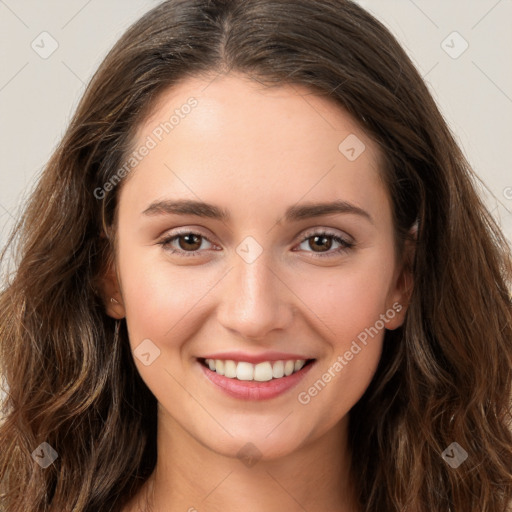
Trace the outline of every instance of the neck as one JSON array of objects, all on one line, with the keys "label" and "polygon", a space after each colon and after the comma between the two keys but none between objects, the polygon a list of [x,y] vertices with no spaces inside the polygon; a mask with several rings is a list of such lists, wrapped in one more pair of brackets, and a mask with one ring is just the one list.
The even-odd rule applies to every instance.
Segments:
[{"label": "neck", "polygon": [[197,441],[167,414],[160,409],[158,429],[158,458],[155,470],[139,495],[136,507],[127,511],[168,512],[218,512],[228,510],[243,510],[247,512],[269,511],[308,512],[357,512],[354,490],[349,471],[350,457],[347,440],[348,415],[332,428],[320,436],[289,454],[271,460],[230,457],[217,453]]}]

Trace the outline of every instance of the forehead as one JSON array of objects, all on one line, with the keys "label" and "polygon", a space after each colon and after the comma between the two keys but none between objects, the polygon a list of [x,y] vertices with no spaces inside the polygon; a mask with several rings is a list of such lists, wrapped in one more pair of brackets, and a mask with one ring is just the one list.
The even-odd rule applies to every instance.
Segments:
[{"label": "forehead", "polygon": [[[196,137],[198,144],[217,138],[228,144],[242,143],[245,150],[257,143],[265,143],[265,154],[274,149],[283,151],[288,148],[299,149],[302,142],[307,142],[303,149],[311,153],[333,153],[338,157],[339,150],[337,142],[340,136],[353,134],[362,139],[368,139],[361,126],[340,104],[301,85],[295,84],[281,84],[270,87],[242,74],[232,73],[226,75],[214,75],[208,78],[188,77],[160,94],[149,115],[139,128],[138,139],[154,132],[155,138],[176,139],[185,131],[187,136]],[[371,141],[366,155],[375,161],[379,156],[377,149]]]},{"label": "forehead", "polygon": [[381,154],[377,147],[353,117],[332,100],[319,96],[305,87],[293,84],[268,87],[244,75],[230,74],[208,78],[188,78],[163,93],[144,122],[139,126],[134,146],[135,150],[145,145],[152,147],[129,175],[128,182],[133,181],[140,202],[160,196],[185,197],[219,203],[214,199],[220,197],[247,209],[286,202],[287,206],[302,199],[310,201],[345,199],[358,203],[383,200],[384,187],[380,175]]}]

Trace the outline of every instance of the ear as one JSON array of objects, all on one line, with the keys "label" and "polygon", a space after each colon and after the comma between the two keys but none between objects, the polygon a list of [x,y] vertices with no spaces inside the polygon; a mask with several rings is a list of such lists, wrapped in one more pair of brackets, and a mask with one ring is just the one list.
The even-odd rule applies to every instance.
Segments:
[{"label": "ear", "polygon": [[101,273],[97,280],[97,288],[103,300],[106,313],[111,317],[117,319],[121,319],[125,317],[125,309],[121,292],[120,281],[118,275],[116,266],[113,255],[109,255]]},{"label": "ear", "polygon": [[418,231],[418,223],[416,222],[408,233],[408,238],[404,241],[403,255],[402,260],[395,273],[389,296],[387,301],[388,311],[394,311],[395,315],[386,324],[387,330],[393,330],[403,325],[414,287],[413,265],[415,257]]}]

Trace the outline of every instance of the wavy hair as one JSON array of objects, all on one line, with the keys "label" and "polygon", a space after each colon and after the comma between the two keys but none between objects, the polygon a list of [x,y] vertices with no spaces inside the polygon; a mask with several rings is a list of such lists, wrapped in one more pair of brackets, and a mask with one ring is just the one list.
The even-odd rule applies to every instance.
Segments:
[{"label": "wavy hair", "polygon": [[[1,257],[5,263],[9,247],[15,256],[16,269],[5,277],[0,298],[0,362],[6,391],[0,427],[0,509],[6,512],[30,511],[73,512],[118,511],[140,488],[155,467],[157,402],[137,372],[129,346],[125,322],[116,333],[114,320],[107,316],[98,282],[113,254],[112,237],[106,236],[113,225],[121,182],[99,201],[94,191],[114,179],[133,146],[135,132],[165,91],[188,77],[240,72],[266,85],[299,84],[345,108],[377,144],[385,157],[381,171],[391,197],[396,238],[402,249],[410,228],[417,222],[417,245],[413,265],[414,289],[403,327],[386,333],[381,360],[371,385],[350,412],[351,469],[363,512],[505,512],[512,499],[512,306],[511,302],[512,258],[506,240],[479,196],[477,180],[415,66],[387,28],[351,0],[168,0],[157,6],[130,27],[110,51],[91,80],[60,143],[40,177]],[[59,454],[53,464],[43,470],[30,455],[45,441]],[[448,465],[440,454],[455,441],[469,454],[457,469]]]}]

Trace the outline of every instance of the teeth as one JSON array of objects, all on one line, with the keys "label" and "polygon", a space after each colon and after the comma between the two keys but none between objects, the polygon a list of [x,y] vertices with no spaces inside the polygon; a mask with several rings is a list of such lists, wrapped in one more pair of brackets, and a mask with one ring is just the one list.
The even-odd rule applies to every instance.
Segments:
[{"label": "teeth", "polygon": [[215,366],[214,371],[221,375],[224,375],[225,370],[224,369],[224,361],[220,360],[215,360]]},{"label": "teeth", "polygon": [[229,378],[237,379],[243,381],[256,381],[263,382],[288,376],[304,367],[306,360],[267,361],[256,364],[240,361],[238,363],[232,360],[205,359],[205,363],[212,371]]},{"label": "teeth", "polygon": [[273,371],[272,366],[270,362],[262,362],[254,366],[254,375],[253,379],[260,382],[272,380],[273,376]]},{"label": "teeth", "polygon": [[249,381],[254,380],[254,365],[250,363],[246,362],[238,362],[236,370],[236,379],[241,380]]},{"label": "teeth", "polygon": [[272,368],[273,374],[273,378],[280,378],[284,376],[284,365],[283,361],[276,361],[273,365],[273,370]]},{"label": "teeth", "polygon": [[[237,368],[237,366],[234,361],[230,360],[228,360],[224,362],[224,376],[227,377],[232,378],[236,378]],[[215,364],[214,365],[213,371],[216,371]],[[210,365],[210,369],[212,369],[211,367]]]}]

